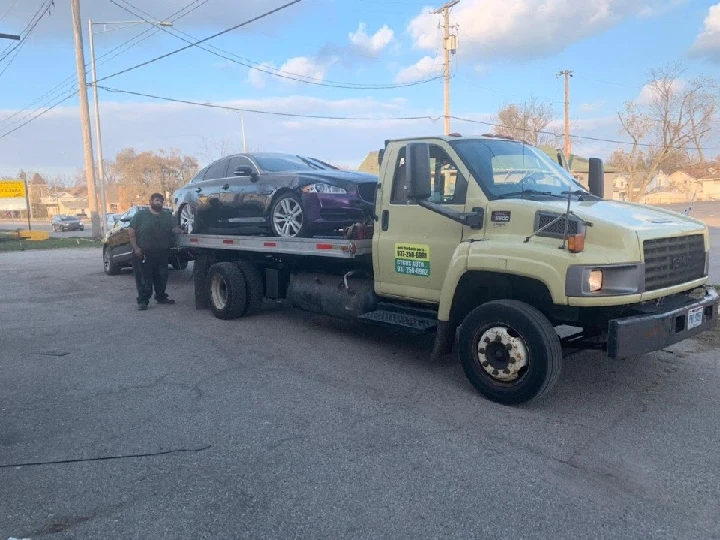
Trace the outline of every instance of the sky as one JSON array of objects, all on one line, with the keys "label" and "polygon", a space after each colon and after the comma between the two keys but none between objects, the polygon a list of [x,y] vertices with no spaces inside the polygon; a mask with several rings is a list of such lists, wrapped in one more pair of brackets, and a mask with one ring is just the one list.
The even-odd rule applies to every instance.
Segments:
[{"label": "sky", "polygon": [[[126,147],[142,150],[177,149],[206,163],[225,152],[274,151],[304,154],[347,167],[357,167],[369,151],[380,149],[389,138],[443,134],[442,36],[437,4],[416,0],[302,0],[261,18],[291,0],[80,0],[86,63],[90,61],[88,20],[121,24],[93,25],[98,77],[103,156],[109,160]],[[640,99],[650,71],[680,61],[687,77],[720,75],[720,2],[695,0],[462,0],[450,11],[459,46],[452,57],[451,104],[452,130],[468,136],[490,132],[497,112],[503,105],[536,100],[553,104],[553,127],[563,127],[564,81],[558,72],[570,69],[570,115],[574,153],[605,158],[619,145],[601,140],[628,141],[619,130],[618,114],[625,102]],[[0,32],[28,36],[23,42],[0,40],[0,175],[14,176],[21,168],[47,175],[73,175],[84,163],[70,0],[0,0]],[[223,109],[151,98],[147,95],[227,107]],[[230,30],[201,44],[207,51],[188,44]],[[173,26],[159,28],[150,23],[170,20]]]}]

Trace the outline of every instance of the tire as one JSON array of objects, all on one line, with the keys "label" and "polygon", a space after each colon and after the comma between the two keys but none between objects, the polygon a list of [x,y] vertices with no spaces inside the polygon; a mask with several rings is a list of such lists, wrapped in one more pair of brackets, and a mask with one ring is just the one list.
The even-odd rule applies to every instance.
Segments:
[{"label": "tire", "polygon": [[186,269],[188,266],[188,261],[184,260],[182,261],[178,258],[176,257],[172,257],[170,262],[173,269],[177,271]]},{"label": "tire", "polygon": [[111,251],[109,247],[105,247],[103,251],[103,262],[104,270],[107,275],[112,276],[116,275],[120,273],[120,266],[112,262]]},{"label": "tire", "polygon": [[287,192],[278,196],[272,205],[269,216],[269,223],[271,232],[274,236],[290,238],[295,237],[309,237],[309,224],[306,218],[302,204],[301,198],[293,193]]},{"label": "tire", "polygon": [[460,331],[458,352],[465,374],[476,389],[488,399],[506,405],[516,405],[539,398],[550,390],[558,380],[562,363],[562,350],[559,338],[549,320],[536,308],[517,300],[498,300],[486,303],[473,310],[463,322]]},{"label": "tire", "polygon": [[241,317],[247,311],[247,297],[245,281],[242,273],[236,264],[229,262],[220,262],[211,266],[208,272],[207,283],[209,302],[209,306],[213,314],[219,319],[228,320]]},{"label": "tire", "polygon": [[246,310],[244,316],[252,315],[258,313],[262,308],[264,300],[264,282],[261,274],[257,266],[250,262],[246,261],[238,261],[237,264],[243,275],[246,287],[247,303]]}]

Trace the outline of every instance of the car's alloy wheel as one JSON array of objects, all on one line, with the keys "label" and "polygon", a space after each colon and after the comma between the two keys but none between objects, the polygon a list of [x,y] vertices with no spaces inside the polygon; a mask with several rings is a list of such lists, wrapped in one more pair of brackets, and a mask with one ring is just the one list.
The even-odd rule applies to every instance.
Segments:
[{"label": "car's alloy wheel", "polygon": [[278,236],[283,237],[292,237],[303,236],[304,215],[301,202],[291,195],[289,196],[283,196],[277,200],[273,207],[271,219],[274,233]]},{"label": "car's alloy wheel", "polygon": [[184,230],[189,234],[194,232],[195,217],[195,213],[193,208],[188,204],[184,204],[180,209],[178,221],[179,221],[179,227]]}]

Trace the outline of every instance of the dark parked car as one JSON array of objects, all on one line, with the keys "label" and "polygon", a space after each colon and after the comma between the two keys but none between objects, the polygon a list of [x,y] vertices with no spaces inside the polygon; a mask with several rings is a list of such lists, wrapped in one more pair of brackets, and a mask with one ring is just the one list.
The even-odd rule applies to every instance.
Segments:
[{"label": "dark parked car", "polygon": [[[127,229],[132,218],[140,209],[149,208],[149,205],[140,205],[132,207],[120,216],[113,226],[105,235],[103,247],[103,262],[106,275],[115,275],[119,273],[123,267],[132,267],[132,247]],[[174,269],[178,270],[187,268],[188,262],[190,255],[187,251],[174,248],[171,251],[170,263]],[[171,212],[170,208],[165,208],[165,212]]]},{"label": "dark parked car", "polygon": [[51,222],[52,230],[56,232],[75,231],[84,231],[84,225],[82,221],[76,217],[64,215],[57,215],[52,217]]},{"label": "dark parked car", "polygon": [[188,232],[215,234],[258,234],[267,233],[282,237],[308,237],[318,233],[331,233],[359,222],[363,222],[372,216],[377,188],[377,177],[369,174],[341,170],[317,159],[289,154],[271,153],[244,153],[226,157],[216,161],[200,171],[189,183],[176,191],[172,199],[178,224]]}]

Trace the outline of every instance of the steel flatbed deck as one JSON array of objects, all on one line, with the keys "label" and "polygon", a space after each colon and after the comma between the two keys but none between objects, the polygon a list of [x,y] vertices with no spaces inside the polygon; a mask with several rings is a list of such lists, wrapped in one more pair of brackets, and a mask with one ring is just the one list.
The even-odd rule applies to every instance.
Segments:
[{"label": "steel flatbed deck", "polygon": [[204,234],[187,234],[177,236],[177,246],[185,248],[213,249],[243,251],[248,251],[260,253],[317,256],[345,259],[351,259],[371,253],[372,240],[350,240],[339,238],[287,238],[252,236],[239,236]]}]

